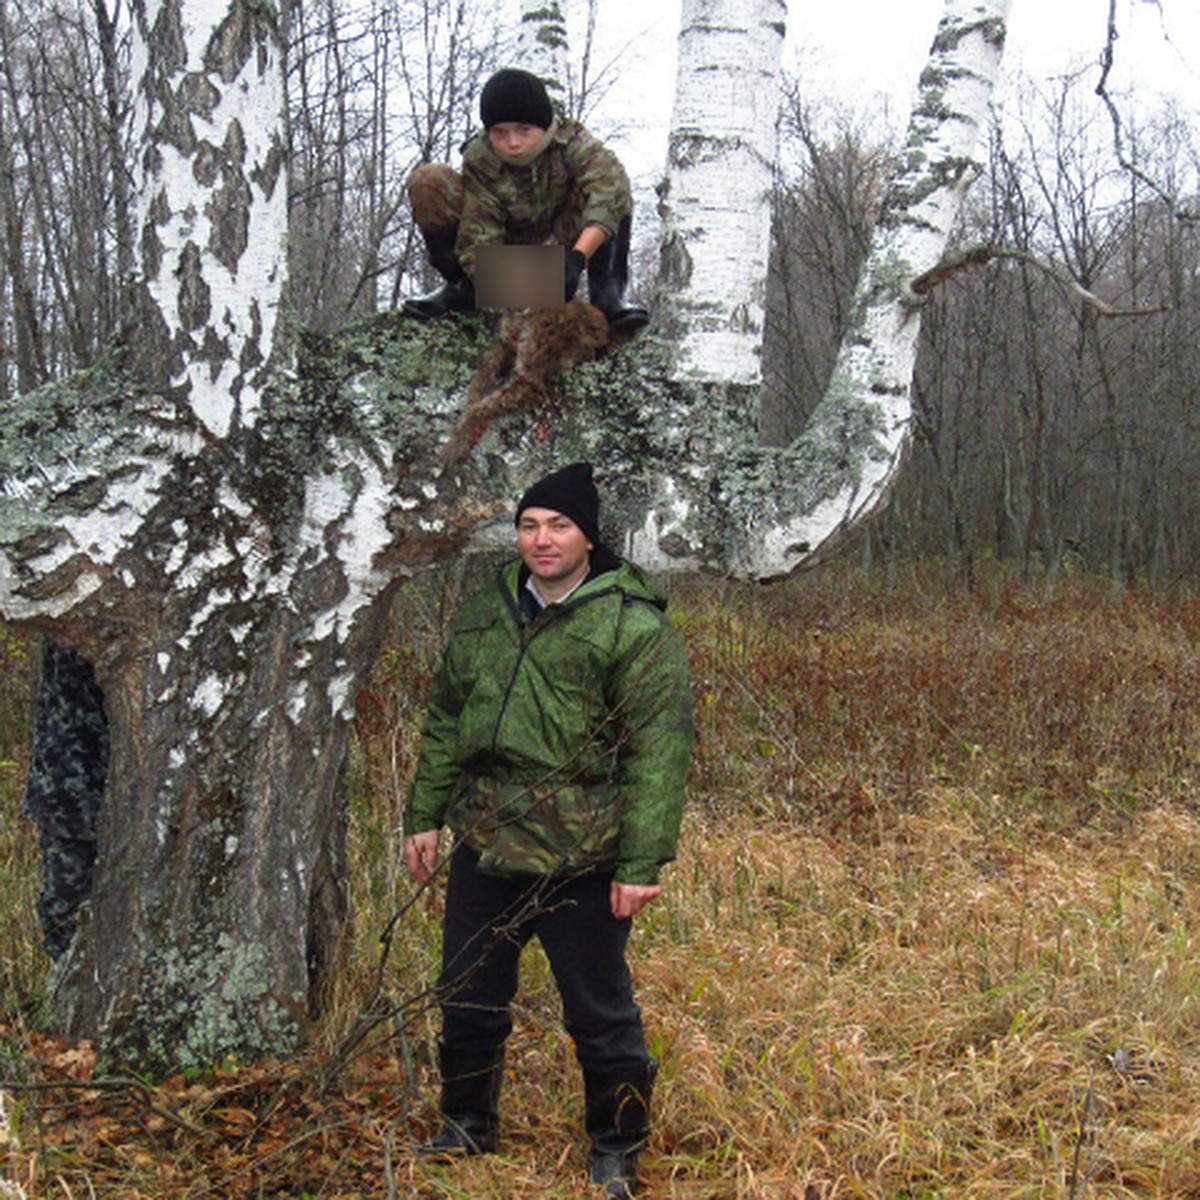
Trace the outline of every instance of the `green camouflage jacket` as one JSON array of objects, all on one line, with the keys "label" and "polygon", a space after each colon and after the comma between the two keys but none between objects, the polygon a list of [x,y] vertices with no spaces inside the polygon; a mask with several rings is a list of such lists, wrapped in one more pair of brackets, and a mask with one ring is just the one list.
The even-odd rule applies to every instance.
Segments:
[{"label": "green camouflage jacket", "polygon": [[560,117],[548,147],[527,167],[504,162],[492,149],[485,130],[478,133],[463,148],[464,199],[456,246],[457,257],[468,274],[473,274],[476,246],[489,243],[540,244],[550,239],[561,244],[571,244],[583,228],[595,224],[613,236],[622,218],[632,212],[632,196],[628,176],[618,157],[578,121]]},{"label": "green camouflage jacket", "polygon": [[619,883],[652,884],[676,851],[686,774],[694,739],[687,659],[681,637],[664,615],[665,598],[640,568],[626,562],[588,579],[563,603],[550,605],[531,621],[524,617],[518,597],[522,564],[515,560],[459,610],[429,704],[420,757],[405,814],[405,835],[448,826],[480,854],[480,868],[492,873],[553,875],[590,867],[613,866]]}]

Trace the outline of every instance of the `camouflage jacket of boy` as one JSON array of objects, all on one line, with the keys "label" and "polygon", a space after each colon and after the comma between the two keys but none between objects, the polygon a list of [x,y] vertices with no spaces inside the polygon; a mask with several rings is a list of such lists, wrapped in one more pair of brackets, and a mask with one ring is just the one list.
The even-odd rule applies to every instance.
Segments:
[{"label": "camouflage jacket of boy", "polygon": [[462,176],[464,191],[455,255],[468,274],[473,274],[476,246],[493,243],[538,244],[549,241],[570,246],[584,227],[597,226],[613,237],[621,220],[632,212],[632,195],[628,175],[617,156],[575,119],[559,118],[551,128],[549,143],[533,161],[523,166],[507,162],[493,151],[485,130],[473,136],[463,148]]}]

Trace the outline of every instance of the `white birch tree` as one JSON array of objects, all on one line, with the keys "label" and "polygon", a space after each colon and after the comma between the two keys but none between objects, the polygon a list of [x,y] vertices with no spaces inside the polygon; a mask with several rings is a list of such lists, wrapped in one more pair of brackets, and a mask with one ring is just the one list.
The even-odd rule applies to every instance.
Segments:
[{"label": "white birch tree", "polygon": [[859,299],[854,339],[813,428],[793,447],[776,453],[754,444],[756,388],[740,382],[677,383],[663,348],[650,341],[574,373],[551,428],[520,413],[489,431],[475,454],[450,470],[438,465],[480,343],[453,323],[412,324],[390,313],[335,338],[281,342],[276,315],[283,273],[283,149],[279,38],[272,9],[249,0],[139,0],[142,202],[139,320],[118,361],[0,408],[0,611],[79,648],[93,661],[107,700],[113,745],[92,905],[56,977],[55,1008],[67,1032],[99,1040],[109,1058],[153,1071],[291,1051],[300,1041],[334,966],[346,913],[341,786],[353,700],[384,629],[392,586],[401,578],[449,556],[505,518],[519,489],[548,468],[585,455],[600,463],[635,556],[654,565],[776,575],[880,499],[904,445],[917,301],[911,281],[936,263],[970,166],[971,148],[1004,41],[1004,1],[949,0],[922,86],[922,104]]},{"label": "white birch tree", "polygon": [[287,201],[284,180],[284,96],[280,45],[274,23],[249,5],[235,4],[223,14],[196,5],[138,0],[132,6],[146,60],[135,62],[135,141],[144,148],[139,211],[140,282],[145,290],[142,311],[146,319],[137,353],[144,376],[159,386],[164,371],[203,431],[218,438],[255,425],[261,403],[262,367],[272,346],[286,259]]},{"label": "white birch tree", "polygon": [[553,103],[563,109],[567,109],[569,71],[567,26],[561,0],[521,0],[515,64],[542,79]]},{"label": "white birch tree", "polygon": [[761,379],[761,350],[770,237],[771,196],[776,158],[780,62],[786,26],[786,0],[683,0],[674,105],[669,139],[661,281],[670,300],[673,333],[677,339],[677,377],[755,385]]},{"label": "white birch tree", "polygon": [[[911,438],[912,408],[911,386],[920,324],[921,288],[943,257],[966,190],[977,172],[975,154],[1004,49],[1008,0],[946,0],[893,181],[885,199],[830,385],[803,433],[790,447],[778,450],[749,447],[745,429],[754,426],[755,392],[713,383],[724,402],[679,415],[675,456],[669,457],[646,523],[629,538],[630,553],[662,570],[686,563],[699,567],[718,559],[725,569],[748,577],[768,577],[790,571],[879,507],[890,493]],[[713,504],[724,514],[728,535],[714,555]],[[687,276],[677,279],[689,304]],[[714,379],[721,378],[718,358],[710,369]],[[684,355],[682,370],[697,360]]]}]

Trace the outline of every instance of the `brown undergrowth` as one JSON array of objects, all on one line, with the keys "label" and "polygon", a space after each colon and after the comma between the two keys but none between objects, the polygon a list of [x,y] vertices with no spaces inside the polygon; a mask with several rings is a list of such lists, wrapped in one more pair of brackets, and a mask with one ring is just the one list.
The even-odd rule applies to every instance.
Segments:
[{"label": "brown undergrowth", "polygon": [[[692,654],[700,740],[683,843],[663,900],[638,921],[632,953],[649,1032],[661,1065],[654,1140],[645,1158],[649,1196],[819,1200],[847,1197],[1200,1197],[1200,599],[1194,589],[1131,590],[1117,598],[1093,580],[1024,584],[1001,575],[970,593],[923,572],[889,584],[833,568],[769,589],[695,584],[676,588],[676,609]],[[148,1084],[91,1079],[89,1051],[35,1031],[42,962],[33,947],[34,844],[14,814],[22,767],[21,680],[5,687],[1,838],[6,896],[0,919],[7,1080],[7,1177],[31,1197],[578,1196],[584,1188],[580,1088],[544,959],[529,951],[506,1084],[502,1152],[450,1168],[420,1163],[412,1148],[431,1126],[433,1018],[422,998],[436,968],[439,891],[420,897],[389,925],[411,894],[397,867],[395,823],[415,751],[415,727],[451,605],[442,584],[414,587],[360,704],[350,801],[358,933],[341,994],[303,1063],[223,1064],[208,1077]]]}]

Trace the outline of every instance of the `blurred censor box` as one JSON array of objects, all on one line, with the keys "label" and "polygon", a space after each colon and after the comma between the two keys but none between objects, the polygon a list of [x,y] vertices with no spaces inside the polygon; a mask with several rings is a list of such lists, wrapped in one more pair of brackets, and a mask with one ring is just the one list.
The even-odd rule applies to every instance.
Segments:
[{"label": "blurred censor box", "polygon": [[487,244],[476,248],[475,269],[475,295],[477,307],[492,309],[541,309],[563,307],[565,291],[565,248],[561,245],[533,245]]}]

